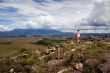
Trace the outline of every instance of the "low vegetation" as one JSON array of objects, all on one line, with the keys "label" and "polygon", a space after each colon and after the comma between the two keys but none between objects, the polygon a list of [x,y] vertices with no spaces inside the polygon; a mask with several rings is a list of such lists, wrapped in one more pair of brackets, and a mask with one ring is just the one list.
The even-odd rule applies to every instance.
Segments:
[{"label": "low vegetation", "polygon": [[[10,71],[17,73],[109,73],[110,71],[110,69],[107,67],[110,67],[110,48],[109,44],[110,41],[106,40],[97,40],[94,36],[93,40],[89,40],[89,38],[84,38],[82,39],[80,44],[77,44],[76,40],[74,39],[64,39],[66,40],[59,39],[61,40],[50,38],[46,39],[42,39],[38,41],[36,40],[35,39],[27,42],[22,40],[23,41],[12,43],[15,45],[16,43],[17,50],[14,46],[13,48],[15,48],[10,50],[12,51],[12,50],[16,49],[16,53],[14,50],[13,52],[15,53],[10,53],[10,55],[2,55],[0,58],[0,73],[11,73]],[[35,47],[27,48],[25,45],[24,47],[22,42],[26,42],[23,44],[27,44],[28,47],[30,45]],[[19,43],[20,45],[21,43],[21,47],[17,47]],[[1,48],[0,50],[5,49],[2,47]],[[9,44],[5,44],[4,42],[4,44],[9,46]],[[1,46],[4,46],[3,44],[0,44]],[[48,48],[48,45],[50,45],[50,48]],[[8,51],[6,50],[5,50],[4,53]],[[4,47],[8,49],[10,48]],[[35,43],[30,43],[33,42]],[[106,66],[106,70],[105,68]]]},{"label": "low vegetation", "polygon": [[48,38],[44,39],[43,39],[36,42],[35,44],[43,45],[46,46],[51,45],[51,46],[62,43],[65,41],[63,40],[51,39],[46,39]]}]

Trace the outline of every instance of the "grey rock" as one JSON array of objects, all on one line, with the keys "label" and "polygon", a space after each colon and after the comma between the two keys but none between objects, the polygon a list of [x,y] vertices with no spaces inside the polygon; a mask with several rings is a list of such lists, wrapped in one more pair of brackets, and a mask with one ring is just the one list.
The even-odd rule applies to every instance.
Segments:
[{"label": "grey rock", "polygon": [[99,70],[103,73],[110,73],[110,61],[107,62],[103,64],[100,64],[98,67]]},{"label": "grey rock", "polygon": [[53,59],[51,60],[45,64],[46,70],[49,71],[53,71],[57,68],[62,65],[62,62],[59,60]]}]

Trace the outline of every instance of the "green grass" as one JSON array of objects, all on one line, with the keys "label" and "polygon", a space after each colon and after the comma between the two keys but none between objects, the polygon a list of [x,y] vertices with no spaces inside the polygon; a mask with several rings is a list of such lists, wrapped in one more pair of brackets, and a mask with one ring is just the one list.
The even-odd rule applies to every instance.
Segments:
[{"label": "green grass", "polygon": [[[16,53],[21,49],[24,48],[30,50],[37,50],[35,49],[41,50],[45,49],[45,46],[36,44],[32,44],[31,42],[38,41],[34,38],[0,38],[0,43],[3,43],[1,44],[0,45],[0,56],[7,56],[12,55]],[[12,42],[10,44],[6,43],[8,42]]]}]

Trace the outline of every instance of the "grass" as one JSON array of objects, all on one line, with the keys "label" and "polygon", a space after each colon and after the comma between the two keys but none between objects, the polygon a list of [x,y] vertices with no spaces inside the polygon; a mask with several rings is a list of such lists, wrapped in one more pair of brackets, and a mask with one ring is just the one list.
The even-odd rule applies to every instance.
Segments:
[{"label": "grass", "polygon": [[36,44],[47,46],[49,45],[52,46],[65,42],[64,40],[51,39],[43,38],[45,39],[40,40],[35,43]]},{"label": "grass", "polygon": [[[23,49],[21,48],[25,48],[29,50],[34,50],[38,49],[41,50],[45,49],[45,46],[36,44],[32,44],[31,42],[33,42],[37,41],[36,38],[0,38],[0,43],[3,43],[1,44],[0,45],[0,56],[6,56],[14,54],[18,52],[18,50]],[[7,42],[10,42],[10,44],[7,44]]]},{"label": "grass", "polygon": [[[65,55],[64,58],[63,66],[66,67],[74,67],[75,62],[76,63],[80,63],[80,62],[84,64],[84,73],[97,73],[97,71],[96,67],[92,66],[86,65],[85,61],[88,59],[92,59],[93,58],[98,59],[103,62],[102,63],[106,62],[105,58],[104,60],[100,59],[100,58],[97,54],[104,50],[109,50],[110,45],[106,44],[110,42],[108,40],[104,40],[104,42],[97,40],[96,38],[92,41],[88,40],[88,38],[84,38],[82,39],[80,44],[77,44],[76,40],[75,40],[71,38],[65,40],[61,38],[57,39],[51,38],[41,39],[39,40],[35,38],[3,38],[1,39],[0,37],[0,56],[4,56],[5,60],[5,63],[1,63],[3,62],[0,60],[0,71],[4,72],[3,71],[7,72],[7,70],[9,71],[11,67],[15,68],[16,71],[21,71],[26,73],[32,71],[32,69],[31,68],[35,66],[35,70],[33,70],[33,73],[45,73],[45,70],[44,65],[49,61],[58,57],[58,50],[57,50],[53,53],[46,55],[48,54],[40,54],[45,51],[44,50],[48,48],[47,46],[50,45],[52,46],[59,45],[60,49],[63,48],[61,51],[62,53],[59,54]],[[17,59],[17,62],[13,62],[9,59],[13,56],[17,56],[20,55]],[[25,57],[20,54],[27,54],[29,55]],[[76,49],[75,52],[71,51],[72,49]],[[92,43],[93,44],[87,44],[88,41]],[[36,51],[38,51],[41,53],[36,53]],[[9,42],[11,43],[6,43]],[[73,42],[72,44],[70,43]],[[49,73],[48,71],[47,73]],[[53,71],[52,73],[54,73]],[[73,69],[74,71],[74,68]]]}]

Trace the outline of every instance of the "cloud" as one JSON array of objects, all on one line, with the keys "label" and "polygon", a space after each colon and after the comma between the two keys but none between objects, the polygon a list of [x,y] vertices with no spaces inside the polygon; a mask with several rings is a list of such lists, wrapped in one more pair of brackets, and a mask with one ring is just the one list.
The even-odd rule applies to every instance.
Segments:
[{"label": "cloud", "polygon": [[10,31],[10,28],[6,27],[7,26],[0,25],[0,31]]},{"label": "cloud", "polygon": [[[87,18],[82,21],[82,22],[76,24],[79,24],[80,28],[85,29],[86,29],[87,28],[83,28],[81,27],[86,27],[89,29],[91,29],[87,31],[93,30],[93,32],[100,32],[98,33],[102,32],[103,33],[104,32],[109,33],[110,31],[109,27],[110,29],[110,1],[108,0],[96,0],[94,4],[94,5],[93,9],[92,9],[90,14]],[[88,27],[89,26],[89,28]]]},{"label": "cloud", "polygon": [[92,23],[91,26],[93,24],[95,27],[94,23],[97,23],[96,25],[97,27],[97,24],[100,26],[105,25],[106,25],[110,24],[110,1],[101,1],[103,2],[99,2],[95,3],[94,7],[89,17],[88,21],[91,23]]},{"label": "cloud", "polygon": [[[94,27],[97,27],[96,30],[99,29],[103,31],[103,30],[102,26],[107,29],[107,25],[108,27],[110,23],[110,1],[106,0],[0,0],[0,18],[1,20],[5,20],[5,22],[8,22],[7,19],[10,19],[9,24],[5,24],[6,25],[4,26],[8,26],[8,29],[14,29],[21,28],[26,29],[30,28],[34,29],[43,28],[48,29],[46,28],[57,29],[63,31],[73,31],[73,29],[85,29],[88,27],[88,28],[93,29],[92,31],[94,31]],[[92,30],[87,30],[88,31],[86,32],[90,31]],[[4,24],[0,24],[3,26]],[[85,32],[86,30],[84,31]]]}]

